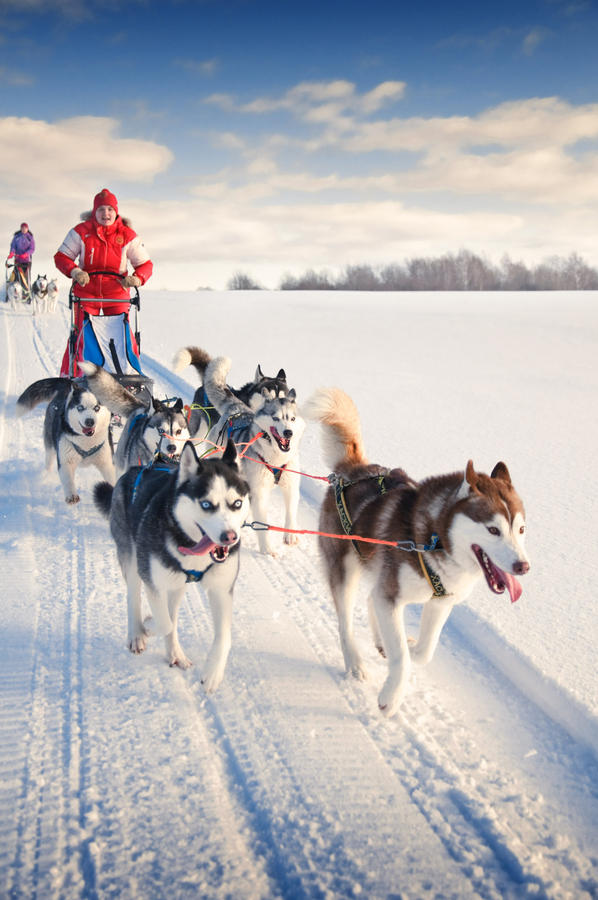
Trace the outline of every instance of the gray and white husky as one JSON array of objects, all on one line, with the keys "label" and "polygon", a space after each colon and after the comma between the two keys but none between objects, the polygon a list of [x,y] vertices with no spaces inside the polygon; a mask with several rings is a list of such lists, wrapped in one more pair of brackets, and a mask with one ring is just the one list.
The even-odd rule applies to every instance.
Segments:
[{"label": "gray and white husky", "polygon": [[171,405],[153,398],[151,409],[120,384],[114,376],[102,368],[87,361],[80,361],[80,368],[86,375],[89,384],[101,401],[114,413],[127,419],[117,445],[114,457],[117,478],[133,466],[149,464],[157,454],[172,460],[176,459],[190,436],[181,398],[176,398],[175,402]]},{"label": "gray and white husky", "polygon": [[121,569],[127,585],[128,609],[128,647],[134,654],[145,651],[150,630],[142,615],[141,587],[145,587],[153,618],[152,633],[164,635],[169,665],[187,668],[191,663],[181,648],[178,637],[178,611],[188,581],[201,581],[211,605],[215,633],[203,677],[204,688],[209,692],[216,690],[222,680],[230,648],[233,590],[239,569],[240,534],[249,509],[248,486],[239,473],[236,449],[231,440],[221,459],[198,460],[192,443],[188,442],[183,449],[178,466],[135,467],[125,473],[113,488],[106,482],[96,485],[94,494],[96,506],[109,519]]},{"label": "gray and white husky", "polygon": [[109,429],[111,414],[108,408],[101,404],[84,379],[77,379],[51,377],[39,380],[30,385],[17,400],[17,415],[22,415],[41,403],[47,403],[44,425],[45,468],[48,473],[56,461],[67,504],[76,504],[80,499],[75,484],[75,473],[78,467],[94,465],[105,479],[113,485],[116,479],[113,461],[113,447]]},{"label": "gray and white husky", "polygon": [[[290,389],[287,394],[270,395],[269,391],[253,395],[249,405],[242,402],[225,382],[232,362],[224,356],[211,360],[205,371],[204,386],[208,397],[220,415],[210,434],[210,438],[221,444],[225,435],[232,436],[236,444],[241,447],[244,475],[250,487],[252,513],[256,520],[267,524],[270,494],[275,484],[281,488],[285,503],[285,528],[292,531],[284,534],[284,543],[297,544],[297,535],[290,532],[297,529],[297,516],[300,488],[300,476],[296,471],[299,460],[299,444],[306,425],[297,408],[295,389]],[[275,554],[267,530],[258,530],[259,549],[263,553]]]},{"label": "gray and white husky", "polygon": [[[200,377],[201,382],[194,395],[189,416],[189,430],[191,435],[204,438],[219,418],[219,414],[206,394],[203,382],[206,370],[212,358],[204,349],[194,346],[180,349],[175,355],[173,361],[173,368],[176,373],[189,366],[193,366]],[[251,408],[262,403],[264,398],[272,399],[276,397],[287,396],[289,392],[285,371],[281,368],[276,376],[266,376],[258,363],[253,381],[248,382],[240,388],[228,386],[233,395],[243,403]]]},{"label": "gray and white husky", "polygon": [[[522,588],[515,576],[527,573],[530,567],[524,547],[525,511],[504,462],[497,463],[490,476],[475,471],[471,459],[463,472],[431,477],[417,484],[400,469],[389,470],[369,463],[365,455],[358,412],[352,400],[342,391],[335,388],[318,390],[305,404],[305,416],[323,424],[323,448],[327,464],[334,470],[334,480],[323,501],[319,526],[322,533],[355,535],[354,540],[320,537],[319,542],[338,618],[340,641],[347,672],[359,679],[366,679],[366,671],[354,638],[352,619],[355,596],[361,574],[367,573],[371,592],[368,600],[370,621],[377,650],[388,659],[388,675],[377,700],[385,715],[394,715],[405,695],[412,662],[424,664],[432,659],[443,627],[454,605],[463,601],[483,575],[490,590],[498,595],[507,589],[513,602],[519,598]],[[413,642],[406,637],[403,608],[410,604],[423,604],[419,637]],[[359,536],[389,543],[366,543]]]}]

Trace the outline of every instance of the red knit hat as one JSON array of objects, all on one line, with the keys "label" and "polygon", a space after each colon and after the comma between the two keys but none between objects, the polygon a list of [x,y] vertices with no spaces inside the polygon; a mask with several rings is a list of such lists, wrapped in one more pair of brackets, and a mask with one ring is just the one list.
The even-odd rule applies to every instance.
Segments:
[{"label": "red knit hat", "polygon": [[115,195],[107,189],[103,189],[94,197],[93,210],[94,215],[100,206],[111,206],[118,215],[118,203]]}]

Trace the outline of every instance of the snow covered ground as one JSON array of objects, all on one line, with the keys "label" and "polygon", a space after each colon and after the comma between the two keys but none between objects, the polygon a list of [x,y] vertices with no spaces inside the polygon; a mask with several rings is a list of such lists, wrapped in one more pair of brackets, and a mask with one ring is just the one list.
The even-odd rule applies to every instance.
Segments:
[{"label": "snow covered ground", "polygon": [[[385,670],[369,638],[365,605],[358,610],[358,632],[372,676],[365,684],[344,678],[334,612],[320,570],[315,537],[305,536],[298,547],[281,547],[276,559],[258,555],[254,533],[247,531],[235,599],[233,646],[223,685],[208,699],[200,678],[211,636],[211,618],[198,585],[190,585],[180,618],[181,643],[196,664],[187,672],[168,668],[160,639],[140,658],[125,650],[126,599],[108,529],[91,502],[95,471],[79,473],[83,499],[75,509],[65,506],[57,479],[41,482],[43,409],[15,420],[14,400],[31,381],[57,373],[68,330],[68,310],[62,301],[55,316],[38,317],[0,305],[0,540],[3,552],[0,754],[0,896],[15,898],[369,898],[598,898],[598,698],[596,688],[596,440],[598,300],[595,294],[170,293],[145,290],[142,297],[143,360],[158,397],[180,395],[189,402],[197,383],[193,369],[174,376],[169,368],[175,350],[192,343],[232,358],[231,384],[250,380],[258,361],[269,374],[283,366],[301,401],[318,385],[339,385],[357,402],[371,460],[405,468],[414,479],[463,468],[469,457],[485,472],[503,458],[526,505],[531,567],[516,605],[480,586],[448,622],[433,663],[415,672],[401,713],[389,721],[378,713],[376,698]],[[322,483],[303,476],[300,527],[315,528]],[[315,426],[307,427],[300,467],[308,474],[326,475]],[[275,499],[270,522],[282,525],[281,504]]]}]

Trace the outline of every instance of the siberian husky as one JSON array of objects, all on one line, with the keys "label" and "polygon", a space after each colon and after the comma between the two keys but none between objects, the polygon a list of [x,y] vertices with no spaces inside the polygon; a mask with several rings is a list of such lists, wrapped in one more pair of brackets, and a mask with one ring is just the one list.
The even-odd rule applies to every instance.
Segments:
[{"label": "siberian husky", "polygon": [[[225,435],[232,436],[237,444],[242,445],[243,471],[250,487],[252,515],[260,522],[267,523],[270,493],[275,484],[281,488],[285,502],[285,528],[291,530],[284,535],[285,544],[296,544],[299,538],[291,532],[297,529],[297,515],[300,487],[300,475],[287,469],[297,470],[299,445],[306,424],[297,409],[295,389],[290,389],[286,395],[279,393],[272,396],[269,391],[252,395],[249,406],[238,399],[225,382],[231,365],[230,359],[218,356],[206,367],[204,385],[207,396],[221,416],[209,434],[217,443],[221,443]],[[260,552],[275,555],[267,530],[258,530],[258,540]]]},{"label": "siberian husky", "polygon": [[50,471],[55,459],[67,504],[79,503],[80,498],[75,486],[75,471],[80,466],[96,466],[105,480],[114,485],[115,479],[112,442],[109,430],[111,415],[109,409],[101,404],[89,388],[85,379],[76,379],[52,377],[39,380],[30,385],[17,400],[17,414],[21,415],[43,402],[47,403],[44,426],[45,465],[46,473]]},{"label": "siberian husky", "polygon": [[152,397],[152,409],[148,411],[147,406],[121,385],[113,375],[102,368],[87,361],[80,361],[79,366],[86,375],[89,385],[96,395],[112,412],[127,419],[123,432],[118,441],[114,457],[117,478],[131,467],[148,465],[158,455],[172,460],[176,459],[190,436],[181,398],[177,398],[171,406]]},{"label": "siberian husky", "polygon": [[132,468],[121,477],[114,488],[105,482],[97,485],[94,493],[96,506],[109,519],[121,569],[127,585],[128,611],[128,647],[134,654],[145,651],[150,630],[141,615],[141,588],[144,584],[153,617],[152,633],[164,635],[169,665],[187,668],[191,663],[181,648],[178,637],[178,612],[187,581],[201,581],[211,605],[215,634],[203,677],[204,688],[209,692],[215,691],[222,680],[230,647],[233,590],[239,569],[240,533],[249,509],[248,486],[239,473],[235,445],[229,440],[222,459],[199,460],[190,441],[183,448],[178,466],[165,467]]},{"label": "siberian husky", "polygon": [[14,309],[23,302],[23,290],[21,284],[16,281],[14,282],[8,282],[6,289],[6,296],[12,307]]},{"label": "siberian husky", "polygon": [[[475,471],[471,460],[463,472],[431,477],[417,484],[398,469],[389,471],[368,463],[363,446],[359,416],[352,400],[341,390],[334,388],[318,390],[305,404],[305,417],[321,423],[324,455],[335,476],[322,505],[319,527],[322,532],[338,534],[340,526],[348,534],[389,542],[393,545],[320,537],[319,541],[338,618],[340,642],[347,671],[358,679],[366,679],[366,671],[354,639],[351,615],[360,574],[369,573],[369,616],[376,647],[388,661],[388,675],[378,698],[379,707],[389,717],[397,711],[406,691],[412,661],[423,665],[432,659],[442,629],[454,605],[463,601],[483,574],[490,590],[499,595],[507,589],[513,602],[519,598],[522,589],[515,576],[527,573],[530,567],[524,547],[525,519],[523,506],[503,461],[496,464],[490,476]],[[418,641],[411,642],[405,634],[404,607],[410,604],[424,604]]]},{"label": "siberian husky", "polygon": [[[203,381],[207,367],[212,358],[205,350],[192,346],[183,348],[176,353],[173,362],[174,371],[178,372],[191,365],[196,369],[202,382],[196,391],[192,402],[189,420],[189,431],[192,436],[204,437],[220,416],[206,396]],[[285,371],[281,368],[276,376],[266,376],[258,363],[253,382],[248,382],[240,388],[228,387],[234,396],[247,406],[252,407],[254,403],[261,404],[266,396],[271,399],[281,396],[287,396],[289,391]]]},{"label": "siberian husky", "polygon": [[57,281],[55,278],[48,281],[47,290],[47,306],[46,308],[48,312],[53,313],[56,311],[59,291]]},{"label": "siberian husky", "polygon": [[38,275],[33,283],[31,290],[31,294],[34,314],[37,312],[46,312],[48,307],[48,281],[46,275]]}]

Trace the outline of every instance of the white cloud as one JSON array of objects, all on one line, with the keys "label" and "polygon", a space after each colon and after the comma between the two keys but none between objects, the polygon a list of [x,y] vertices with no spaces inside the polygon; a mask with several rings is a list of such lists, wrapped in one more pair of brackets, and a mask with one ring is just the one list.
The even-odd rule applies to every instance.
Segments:
[{"label": "white cloud", "polygon": [[523,50],[526,55],[532,55],[540,44],[547,40],[551,34],[549,30],[543,27],[535,27],[526,35],[523,41]]}]

